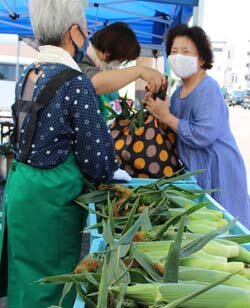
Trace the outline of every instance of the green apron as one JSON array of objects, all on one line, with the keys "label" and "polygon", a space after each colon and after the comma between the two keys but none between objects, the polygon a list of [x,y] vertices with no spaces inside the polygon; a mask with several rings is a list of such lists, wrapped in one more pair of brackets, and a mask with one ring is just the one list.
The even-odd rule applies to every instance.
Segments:
[{"label": "green apron", "polygon": [[[81,235],[87,215],[80,207],[72,202],[81,192],[84,184],[83,176],[71,154],[65,162],[52,169],[38,169],[13,160],[5,189],[3,207],[2,229],[0,241],[0,258],[0,296],[8,295],[8,308],[46,308],[52,305],[58,305],[64,287],[60,285],[33,283],[43,277],[61,274],[70,273],[78,263],[80,255]],[[63,304],[63,308],[72,308],[75,294],[71,294]]]}]

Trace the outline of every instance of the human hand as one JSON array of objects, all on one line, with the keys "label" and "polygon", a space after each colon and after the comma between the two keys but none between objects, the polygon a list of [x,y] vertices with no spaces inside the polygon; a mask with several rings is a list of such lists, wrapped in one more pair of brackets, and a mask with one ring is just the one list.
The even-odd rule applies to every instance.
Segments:
[{"label": "human hand", "polygon": [[113,180],[122,180],[128,182],[130,182],[132,179],[128,173],[126,171],[119,168],[119,169],[115,171],[113,176]]},{"label": "human hand", "polygon": [[144,66],[138,66],[138,70],[139,68],[141,71],[140,76],[143,80],[147,82],[147,88],[148,88],[150,92],[155,93],[153,92],[158,92],[161,87],[165,84],[166,84],[166,80],[165,76],[158,71],[154,69]]},{"label": "human hand", "polygon": [[157,97],[155,100],[152,97],[152,93],[148,92],[145,96],[143,100],[144,104],[145,102],[145,107],[154,117],[158,119],[162,122],[164,123],[170,113],[169,104],[169,99],[167,95],[165,100],[162,100]]}]

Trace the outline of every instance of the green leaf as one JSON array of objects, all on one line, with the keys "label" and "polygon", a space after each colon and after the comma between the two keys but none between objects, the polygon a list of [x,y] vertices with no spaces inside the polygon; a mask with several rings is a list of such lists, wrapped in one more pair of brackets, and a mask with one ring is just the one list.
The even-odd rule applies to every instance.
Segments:
[{"label": "green leaf", "polygon": [[[123,283],[127,283],[125,284],[127,285],[131,282],[130,279],[129,271],[131,267],[133,262],[130,262],[132,263],[127,266],[128,267],[124,266],[124,270],[121,274],[116,280],[112,282],[110,286],[112,286],[116,284],[122,280]],[[125,280],[123,279],[126,275],[127,276]],[[121,259],[119,262],[122,262],[123,263]]]},{"label": "green leaf", "polygon": [[213,239],[217,236],[229,230],[234,226],[237,221],[237,219],[233,219],[230,223],[209,233],[202,236],[198,238],[187,244],[181,248],[181,257],[187,257],[198,251],[206,245],[209,241]]},{"label": "green leaf", "polygon": [[92,273],[88,272],[85,268],[81,273],[81,275],[85,277],[88,282],[97,287],[99,286],[99,283],[95,278]]},{"label": "green leaf", "polygon": [[103,262],[101,277],[101,279],[98,292],[97,304],[96,308],[108,308],[107,305],[108,288],[108,284],[107,279],[108,279],[107,274],[107,266],[106,257],[105,255]]},{"label": "green leaf", "polygon": [[223,239],[232,241],[239,244],[250,243],[250,234],[245,234],[241,235],[222,235],[221,238]]},{"label": "green leaf", "polygon": [[131,249],[131,253],[133,257],[141,266],[147,273],[155,282],[160,282],[162,278],[158,271],[157,271],[155,267],[149,258],[144,254],[138,251],[134,245]]},{"label": "green leaf", "polygon": [[121,282],[123,282],[127,284],[130,283],[130,277],[128,273],[127,274],[127,269],[125,264],[122,260],[123,257],[126,256],[130,248],[130,245],[117,245],[117,243],[115,243],[114,248],[110,253],[110,257],[108,263],[108,285],[113,285],[116,281],[121,280]]},{"label": "green leaf", "polygon": [[[76,200],[77,201],[81,203],[86,205],[90,203],[95,203],[103,201],[106,201],[107,199],[108,190],[96,190],[98,191],[93,191],[86,194],[84,194],[78,197]],[[113,198],[115,194],[113,191],[110,191],[110,198]]]},{"label": "green leaf", "polygon": [[110,200],[110,192],[108,192],[107,202],[108,204],[108,219],[110,227],[111,232],[114,237],[115,231],[114,221],[113,212],[113,206]]},{"label": "green leaf", "polygon": [[198,169],[198,170],[191,172],[187,172],[181,175],[180,175],[166,179],[166,183],[169,183],[178,181],[183,180],[187,180],[189,177],[203,173],[206,170],[204,169]]},{"label": "green leaf", "polygon": [[120,286],[121,292],[119,292],[119,301],[117,303],[115,308],[122,308],[124,303],[124,299],[126,294],[127,284],[121,284]]},{"label": "green leaf", "polygon": [[133,238],[134,238],[135,234],[141,226],[143,222],[146,218],[146,214],[147,213],[143,212],[136,222],[133,225],[118,241],[117,244],[120,245],[129,244],[131,243]]},{"label": "green leaf", "polygon": [[111,114],[112,118],[116,118],[120,115],[115,112],[115,111],[109,104],[105,103],[104,102],[105,109],[107,109],[110,114]]},{"label": "green leaf", "polygon": [[198,196],[202,196],[206,194],[210,194],[219,190],[217,189],[210,189],[192,188],[186,188],[182,186],[178,186],[177,184],[172,183],[166,188],[168,192],[168,190],[173,188],[183,193],[185,192],[189,194],[193,194]]},{"label": "green leaf", "polygon": [[182,238],[184,229],[184,224],[185,216],[183,216],[180,221],[176,238],[173,244],[171,244],[167,259],[167,260],[164,267],[163,282],[165,283],[169,282],[170,283],[177,283],[178,281],[179,269],[180,251],[182,242]]},{"label": "green leaf", "polygon": [[74,279],[77,281],[84,282],[87,280],[83,274],[67,274],[65,275],[57,275],[53,276],[45,277],[35,282],[42,283],[50,283],[61,284],[65,284],[65,283],[74,281]]},{"label": "green leaf", "polygon": [[130,248],[132,243],[128,244],[118,245],[117,249],[118,257],[119,258],[124,258],[127,254]]},{"label": "green leaf", "polygon": [[169,196],[169,201],[174,205],[181,208],[185,208],[187,206],[194,206],[198,203],[190,200],[190,199],[180,196],[176,196],[173,195]]},{"label": "green leaf", "polygon": [[129,126],[129,132],[130,134],[134,134],[134,133],[137,128],[135,122],[132,120],[131,119]]},{"label": "green leaf", "polygon": [[137,120],[138,127],[142,127],[144,126],[145,118],[144,107],[142,102],[140,100],[140,109],[137,114],[138,122]]},{"label": "green leaf", "polygon": [[154,209],[150,211],[149,215],[150,217],[154,215],[156,213],[157,213],[158,210],[162,208],[163,205],[165,205],[165,207],[168,202],[168,197],[167,195],[163,197],[154,208]]},{"label": "green leaf", "polygon": [[103,236],[105,243],[111,246],[113,246],[115,242],[112,232],[109,222],[109,221],[108,219],[107,224],[103,219]]},{"label": "green leaf", "polygon": [[132,267],[134,268],[131,268],[129,272],[130,273],[131,281],[134,283],[132,284],[137,283],[147,283],[148,281],[147,282],[148,275],[144,269],[136,267],[137,268]]},{"label": "green leaf", "polygon": [[64,298],[65,298],[72,288],[72,286],[75,284],[72,282],[68,283],[67,282],[64,286],[62,293],[62,296],[60,300],[59,305],[62,306]]},{"label": "green leaf", "polygon": [[137,197],[133,205],[128,217],[126,225],[122,233],[123,236],[129,229],[130,229],[134,222],[135,217],[134,217],[136,213],[137,209],[139,205],[139,203],[140,197]]},{"label": "green leaf", "polygon": [[142,223],[141,228],[142,231],[147,231],[152,229],[152,225],[149,217],[148,208],[146,208],[144,209],[145,215],[145,219]]},{"label": "green leaf", "polygon": [[160,227],[158,231],[155,235],[155,240],[161,240],[164,234],[168,229],[171,225],[173,225],[177,224],[182,217],[183,216],[187,216],[200,209],[208,205],[208,202],[203,202],[194,206],[186,211],[172,218],[167,221]]}]

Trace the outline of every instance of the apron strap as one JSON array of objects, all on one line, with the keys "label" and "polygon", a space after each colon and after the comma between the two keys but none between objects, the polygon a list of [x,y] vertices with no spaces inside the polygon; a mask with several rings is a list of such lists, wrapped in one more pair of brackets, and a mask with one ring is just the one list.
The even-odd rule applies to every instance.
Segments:
[{"label": "apron strap", "polygon": [[[26,113],[30,115],[29,122],[27,126],[27,132],[25,138],[25,142],[21,157],[21,162],[26,163],[28,158],[29,151],[32,143],[36,127],[38,115],[39,111],[46,106],[55,95],[58,89],[66,82],[72,78],[81,75],[82,73],[76,70],[70,68],[65,70],[64,70],[54,76],[45,86],[41,91],[36,101],[32,102],[23,100],[17,100],[15,104],[15,108],[17,113],[16,119],[18,119],[20,113]],[[13,136],[17,145],[17,122],[16,120],[15,130]]]}]

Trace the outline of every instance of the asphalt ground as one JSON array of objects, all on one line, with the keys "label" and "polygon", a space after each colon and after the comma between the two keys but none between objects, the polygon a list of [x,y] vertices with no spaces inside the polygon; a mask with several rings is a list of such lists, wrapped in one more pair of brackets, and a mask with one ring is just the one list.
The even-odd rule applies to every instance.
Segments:
[{"label": "asphalt ground", "polygon": [[229,107],[230,121],[231,129],[234,135],[239,148],[244,160],[247,172],[248,178],[248,190],[250,195],[250,109],[246,110],[239,106],[231,107],[233,106]]}]

